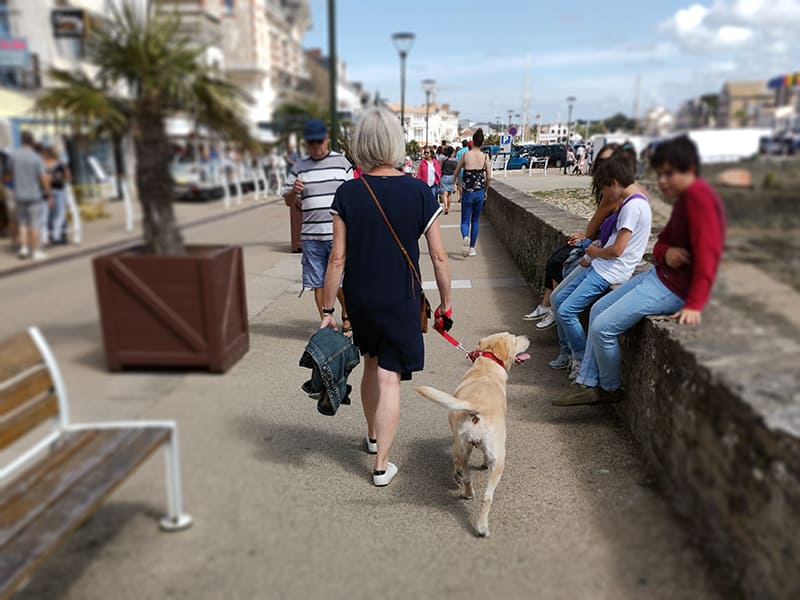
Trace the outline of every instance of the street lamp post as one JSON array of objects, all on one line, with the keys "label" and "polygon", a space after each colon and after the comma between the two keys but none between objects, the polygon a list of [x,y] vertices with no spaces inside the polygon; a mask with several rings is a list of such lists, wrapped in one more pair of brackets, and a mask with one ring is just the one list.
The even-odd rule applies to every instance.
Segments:
[{"label": "street lamp post", "polygon": [[565,153],[564,170],[564,174],[567,174],[568,169],[566,155],[567,157],[568,152],[570,137],[570,130],[571,118],[574,102],[575,104],[576,98],[573,96],[568,96],[566,99],[568,106],[567,132],[565,144]]},{"label": "street lamp post", "polygon": [[539,144],[539,137],[541,129],[541,120],[542,116],[539,112],[536,116],[537,122],[536,139],[536,143]]},{"label": "street lamp post", "polygon": [[425,145],[428,146],[429,144],[429,131],[428,126],[429,114],[430,96],[435,90],[435,80],[431,79],[423,79],[422,82],[422,86],[426,96],[425,131]]},{"label": "street lamp post", "polygon": [[339,148],[337,111],[338,107],[337,96],[337,75],[338,67],[337,62],[336,47],[335,0],[328,0],[328,12],[329,66],[329,106],[331,122],[331,131],[330,138],[331,148],[336,152]]},{"label": "street lamp post", "polygon": [[513,109],[509,109],[507,110],[508,114],[508,130],[510,130],[511,126],[511,121],[513,113],[514,112]]},{"label": "street lamp post", "polygon": [[407,142],[406,135],[406,131],[404,118],[405,98],[405,83],[406,59],[415,39],[415,34],[408,32],[400,32],[392,34],[391,38],[400,58],[401,66],[401,83],[400,87],[401,107],[401,114],[400,116],[401,124],[404,134],[404,143]]}]

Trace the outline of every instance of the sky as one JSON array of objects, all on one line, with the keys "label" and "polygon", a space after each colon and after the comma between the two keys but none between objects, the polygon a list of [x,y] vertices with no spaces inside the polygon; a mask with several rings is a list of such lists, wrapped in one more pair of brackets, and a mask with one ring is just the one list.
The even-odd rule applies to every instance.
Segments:
[{"label": "sky", "polygon": [[[392,102],[400,103],[400,60],[390,38],[393,32],[413,32],[417,36],[407,58],[406,105],[424,106],[423,78],[436,80],[435,100],[461,112],[460,117],[471,121],[508,123],[510,110],[515,123],[521,122],[527,89],[529,123],[540,113],[543,123],[567,119],[567,96],[575,97],[572,119],[599,119],[620,112],[632,117],[638,100],[638,114],[659,105],[675,112],[683,100],[707,93],[719,93],[725,81],[763,80],[800,69],[800,0],[645,0],[565,1],[517,0],[463,1],[335,0],[337,57],[347,64],[348,80],[361,82],[368,91]],[[310,0],[313,28],[305,34],[303,46],[328,51],[328,0]]]}]

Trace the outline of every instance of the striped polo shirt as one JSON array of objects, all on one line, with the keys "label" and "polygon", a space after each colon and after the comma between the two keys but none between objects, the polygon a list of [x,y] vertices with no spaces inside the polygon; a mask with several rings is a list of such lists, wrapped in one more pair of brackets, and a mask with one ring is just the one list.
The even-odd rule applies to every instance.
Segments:
[{"label": "striped polo shirt", "polygon": [[284,195],[290,191],[296,179],[303,181],[302,206],[303,219],[300,239],[330,241],[333,237],[333,222],[330,210],[336,190],[343,182],[353,179],[353,167],[346,157],[331,150],[324,158],[315,160],[307,156],[295,162],[289,174],[283,191]]}]

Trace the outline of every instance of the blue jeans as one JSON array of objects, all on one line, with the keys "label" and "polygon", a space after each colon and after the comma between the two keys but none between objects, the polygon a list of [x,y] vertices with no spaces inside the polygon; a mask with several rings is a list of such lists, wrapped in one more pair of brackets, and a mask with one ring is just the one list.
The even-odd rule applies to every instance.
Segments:
[{"label": "blue jeans", "polygon": [[682,308],[685,302],[665,286],[658,278],[654,267],[645,273],[641,273],[596,302],[590,311],[589,332],[586,347],[586,358],[582,363],[577,382],[594,387],[599,386],[608,391],[613,391],[621,387],[620,374],[620,353],[618,335],[631,328],[644,316],[660,314],[672,314]]},{"label": "blue jeans", "polygon": [[[557,294],[561,294],[566,287],[584,270],[587,268],[576,263],[577,266],[568,273],[564,278],[556,287],[551,294],[551,305],[554,301],[553,299]],[[566,354],[570,354],[570,349],[568,344],[566,335],[560,323],[556,319],[556,326],[560,352]],[[562,294],[561,299],[566,298],[567,294]]]},{"label": "blue jeans", "polygon": [[564,286],[559,286],[559,293],[551,294],[551,300],[556,316],[557,324],[559,322],[575,361],[582,361],[586,344],[586,335],[579,319],[581,312],[587,307],[609,287],[609,283],[591,267],[580,270],[576,276]]},{"label": "blue jeans", "polygon": [[470,237],[470,247],[475,247],[479,229],[479,218],[484,204],[485,194],[485,190],[481,189],[473,192],[464,191],[461,201],[461,231],[462,237]]}]

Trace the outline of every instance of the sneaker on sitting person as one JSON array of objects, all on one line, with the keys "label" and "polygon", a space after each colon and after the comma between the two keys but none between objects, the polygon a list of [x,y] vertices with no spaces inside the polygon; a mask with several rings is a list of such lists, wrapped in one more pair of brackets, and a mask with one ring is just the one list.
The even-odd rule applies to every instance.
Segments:
[{"label": "sneaker on sitting person", "polygon": [[536,328],[540,330],[548,329],[556,325],[556,320],[554,312],[551,307],[548,311],[547,315],[536,324]]},{"label": "sneaker on sitting person", "polygon": [[608,391],[598,387],[592,387],[581,384],[576,389],[566,393],[550,403],[555,406],[570,406],[587,405],[610,404],[617,403],[623,400],[623,392],[621,388],[612,391]]},{"label": "sneaker on sitting person", "polygon": [[540,304],[530,313],[524,315],[523,320],[536,320],[540,319],[544,317],[548,314],[550,307],[545,307]]},{"label": "sneaker on sitting person", "polygon": [[558,356],[554,359],[548,362],[548,366],[552,369],[558,370],[562,370],[567,368],[570,362],[570,357],[569,353],[564,352],[560,352]]}]

